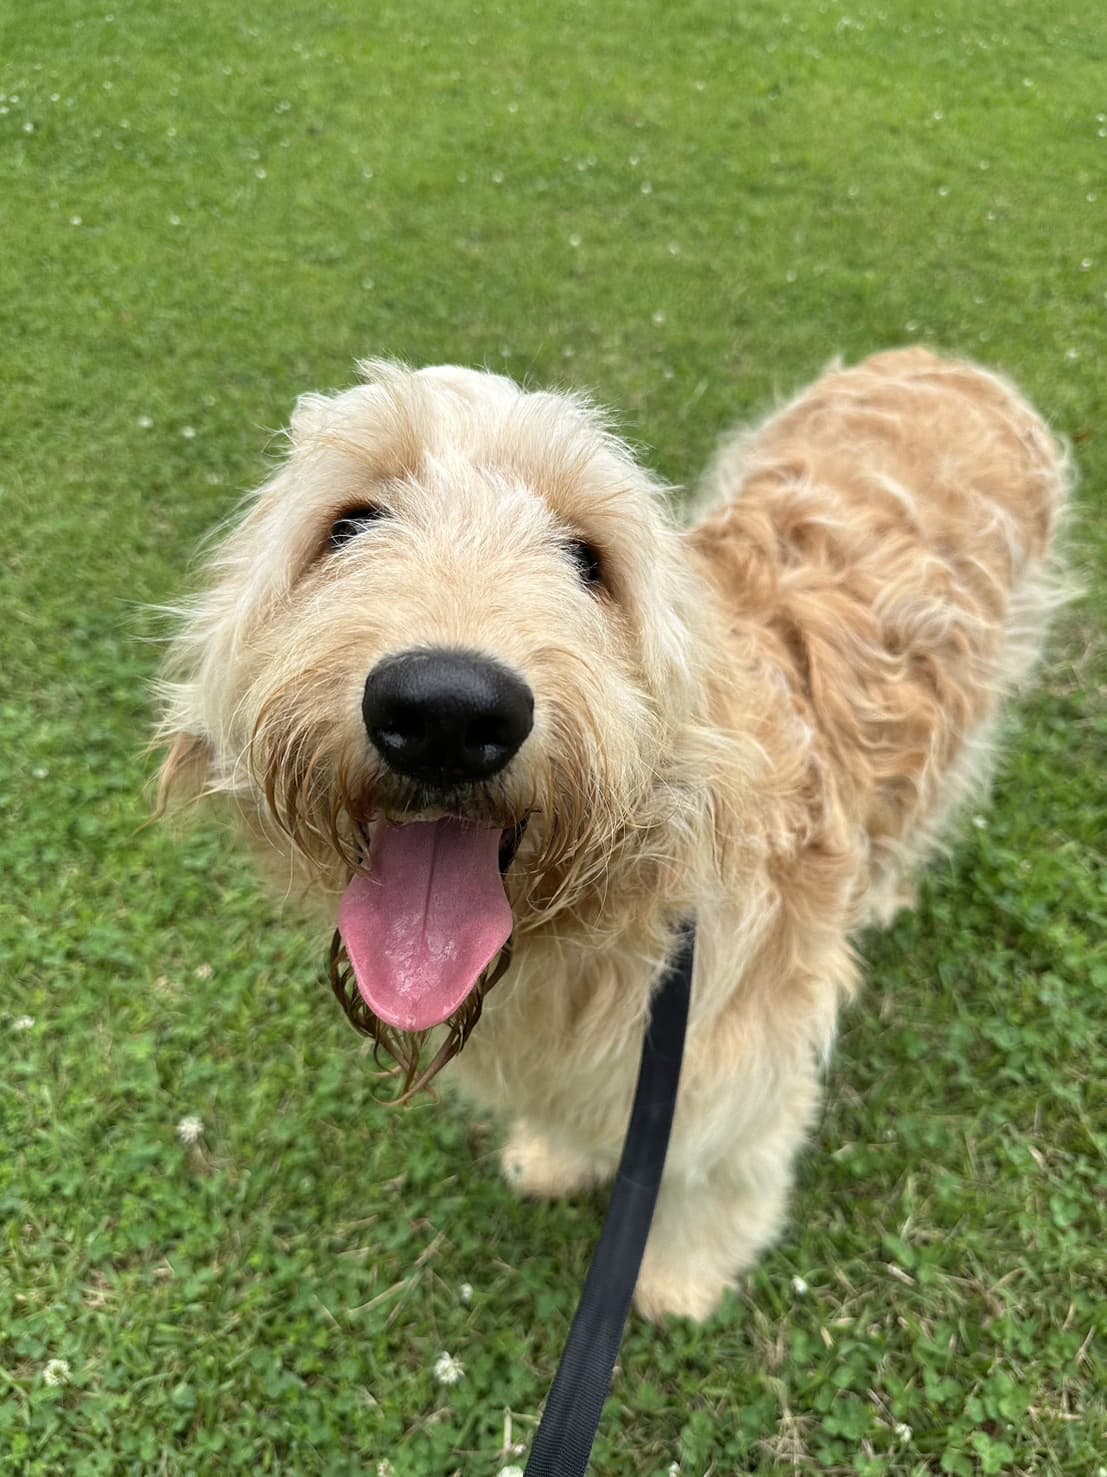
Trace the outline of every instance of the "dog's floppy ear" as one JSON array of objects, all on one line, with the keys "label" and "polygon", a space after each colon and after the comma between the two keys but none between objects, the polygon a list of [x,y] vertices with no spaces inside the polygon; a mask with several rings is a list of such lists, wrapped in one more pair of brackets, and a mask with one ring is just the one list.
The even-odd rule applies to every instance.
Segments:
[{"label": "dog's floppy ear", "polygon": [[159,773],[156,812],[159,817],[196,799],[204,790],[213,757],[212,747],[206,738],[192,733],[180,732],[173,737]]}]

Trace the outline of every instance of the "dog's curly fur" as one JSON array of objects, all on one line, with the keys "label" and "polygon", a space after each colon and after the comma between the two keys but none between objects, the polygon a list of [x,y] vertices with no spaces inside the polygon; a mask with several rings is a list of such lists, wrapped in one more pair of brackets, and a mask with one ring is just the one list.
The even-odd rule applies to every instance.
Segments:
[{"label": "dog's curly fur", "polygon": [[[650,995],[680,919],[694,914],[699,940],[687,1053],[670,1156],[636,1298],[644,1313],[704,1317],[780,1228],[795,1154],[811,1122],[839,1008],[857,983],[851,934],[910,900],[909,883],[961,802],[984,782],[1001,700],[1031,671],[1059,588],[1051,549],[1068,482],[1064,454],[1014,387],[980,368],[912,348],[827,372],[806,394],[720,450],[697,501],[705,511],[683,530],[670,519],[663,490],[580,396],[525,392],[504,378],[458,369],[364,365],[366,383],[333,398],[305,397],[292,420],[290,456],[217,549],[205,593],[184,611],[163,691],[164,794],[225,795],[279,884],[308,891],[330,922],[374,819],[443,813],[435,800],[388,773],[368,743],[359,706],[367,671],[384,656],[419,645],[474,648],[523,676],[535,695],[534,730],[503,775],[458,793],[447,807],[495,826],[531,820],[506,882],[515,922],[513,963],[448,1074],[467,1093],[513,1120],[503,1168],[522,1192],[559,1195],[610,1175],[620,1150]],[[369,502],[388,514],[345,548],[330,550],[327,531],[343,512]],[[579,538],[598,552],[602,585],[585,584],[567,550]]]}]

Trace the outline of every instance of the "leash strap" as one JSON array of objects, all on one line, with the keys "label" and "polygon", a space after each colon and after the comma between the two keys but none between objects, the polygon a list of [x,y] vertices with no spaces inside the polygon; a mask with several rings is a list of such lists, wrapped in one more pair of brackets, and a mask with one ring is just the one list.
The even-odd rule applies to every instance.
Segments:
[{"label": "leash strap", "polygon": [[695,937],[694,926],[686,923],[682,930],[678,949],[653,1000],[628,1130],[605,1222],[525,1472],[525,1477],[584,1477],[611,1380],[649,1232],[664,1165],[678,1088],[690,996]]}]

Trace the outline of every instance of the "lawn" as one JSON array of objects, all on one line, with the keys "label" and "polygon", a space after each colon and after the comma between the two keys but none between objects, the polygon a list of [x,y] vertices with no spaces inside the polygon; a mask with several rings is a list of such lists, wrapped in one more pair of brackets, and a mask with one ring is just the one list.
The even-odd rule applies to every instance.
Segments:
[{"label": "lawn", "polygon": [[[264,472],[297,393],[347,383],[359,354],[470,363],[595,390],[665,476],[690,482],[724,427],[812,377],[831,355],[920,340],[987,360],[1015,376],[1074,447],[1082,483],[1072,554],[1087,592],[1060,623],[1039,693],[1016,714],[993,801],[926,883],[918,913],[864,942],[870,985],[848,1018],[786,1236],[708,1327],[631,1325],[595,1456],[598,1477],[719,1477],[740,1472],[1083,1474],[1107,1468],[1107,968],[1104,341],[1107,306],[1107,33],[1100,0],[816,0],[403,3],[54,0],[0,15],[0,448],[5,540],[0,595],[0,1471],[25,1474],[257,1472],[489,1477],[523,1460],[602,1217],[603,1197],[534,1208],[513,1201],[496,1176],[496,1128],[427,1102],[390,1117],[322,977],[324,940],[288,925],[221,834],[148,826],[150,681],[160,659],[151,607],[181,594],[197,541]],[[465,1371],[453,1386],[434,1375],[443,1351]]]}]

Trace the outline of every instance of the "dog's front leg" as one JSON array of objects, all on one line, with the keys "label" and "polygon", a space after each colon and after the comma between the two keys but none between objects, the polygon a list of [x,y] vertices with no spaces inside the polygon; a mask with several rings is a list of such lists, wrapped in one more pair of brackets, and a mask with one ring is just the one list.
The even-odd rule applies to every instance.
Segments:
[{"label": "dog's front leg", "polygon": [[553,1140],[535,1129],[524,1120],[517,1120],[501,1155],[501,1167],[506,1182],[518,1194],[535,1198],[550,1199],[572,1195],[610,1179],[615,1163],[608,1158],[587,1155],[579,1150]]},{"label": "dog's front leg", "polygon": [[793,1177],[793,1160],[804,1134],[798,1124],[782,1124],[755,1145],[744,1145],[728,1158],[706,1172],[678,1149],[667,1164],[635,1295],[636,1307],[646,1318],[656,1321],[670,1314],[702,1322],[716,1311],[725,1293],[775,1238],[782,1224]]}]

